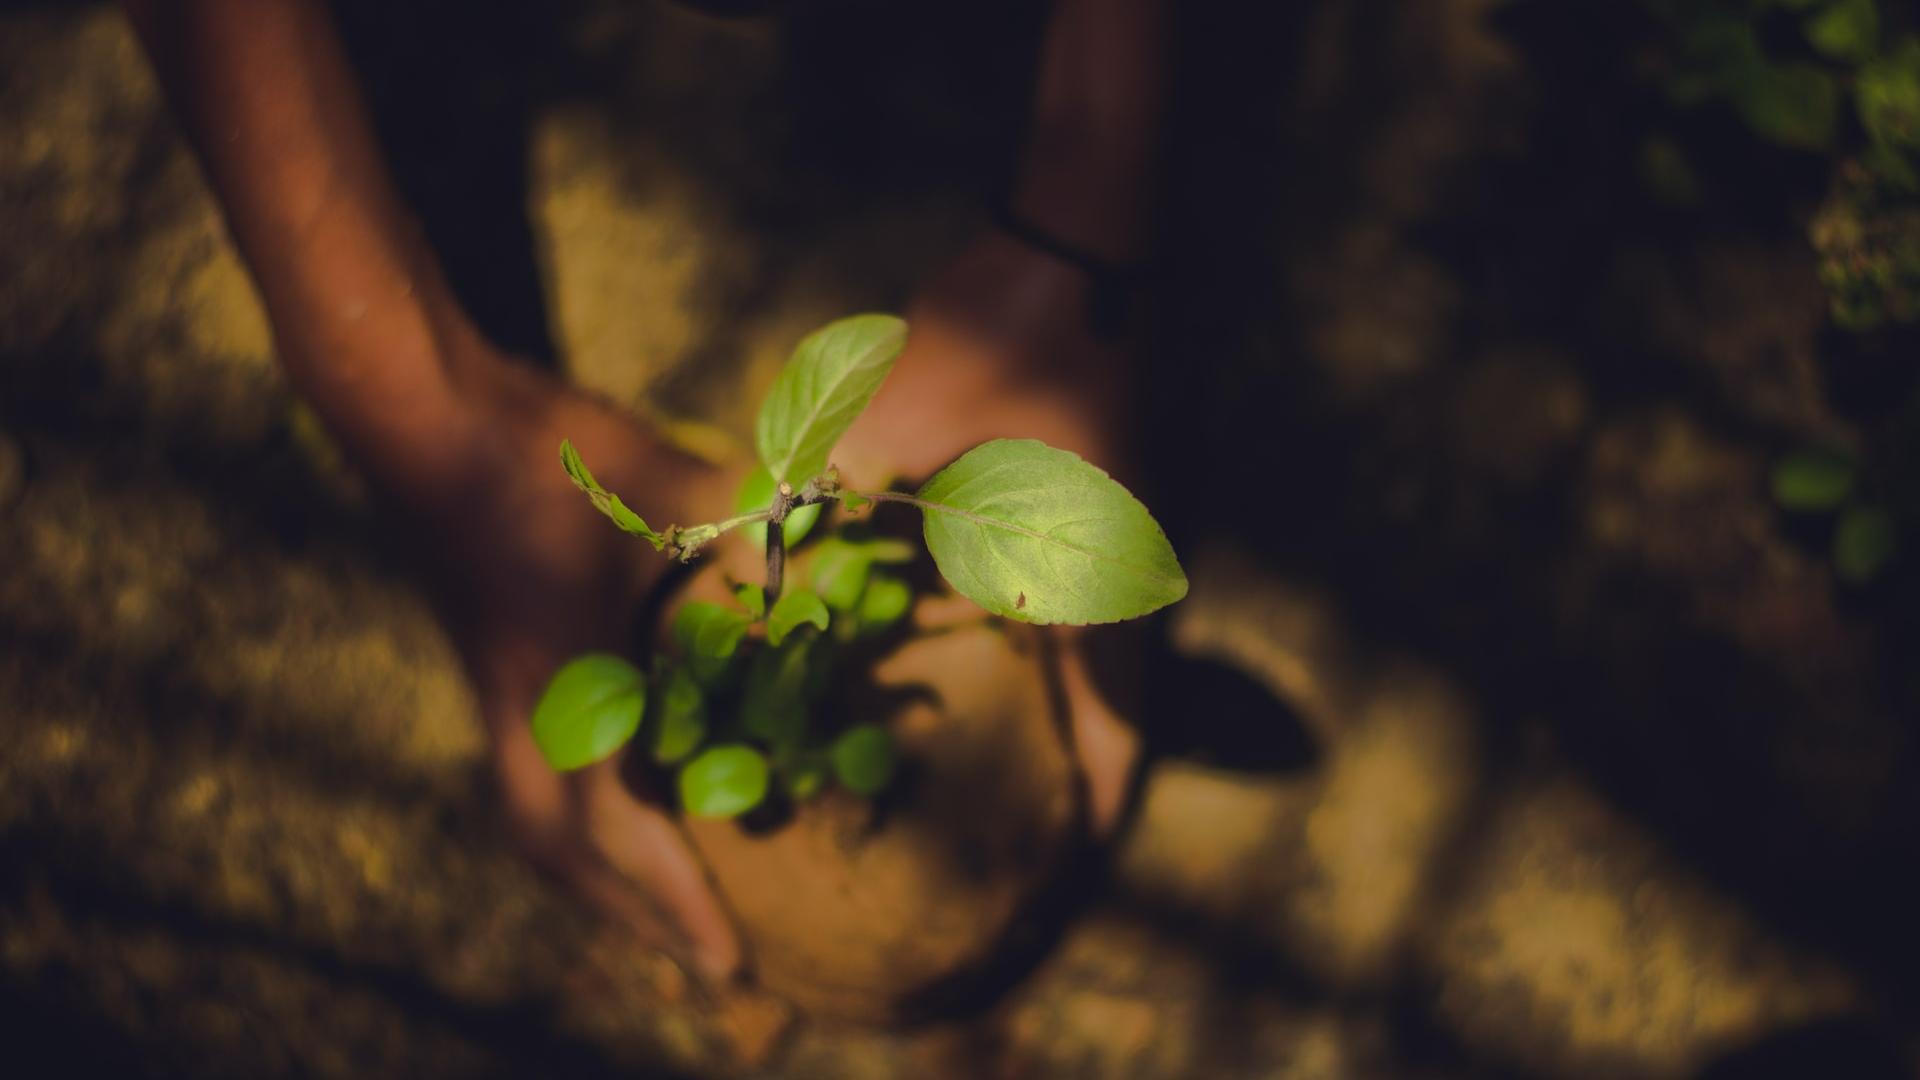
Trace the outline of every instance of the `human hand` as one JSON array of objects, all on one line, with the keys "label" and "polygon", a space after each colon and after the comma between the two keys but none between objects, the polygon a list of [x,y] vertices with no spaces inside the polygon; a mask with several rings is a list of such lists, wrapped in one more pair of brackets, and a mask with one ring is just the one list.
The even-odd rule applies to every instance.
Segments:
[{"label": "human hand", "polygon": [[633,618],[667,565],[653,552],[610,527],[562,472],[556,452],[562,439],[571,439],[643,515],[654,521],[699,520],[701,491],[716,488],[708,470],[662,444],[633,419],[555,379],[499,355],[475,340],[457,358],[463,419],[447,437],[457,441],[458,474],[425,490],[395,493],[416,515],[423,559],[449,629],[466,665],[487,728],[508,821],[518,845],[538,864],[607,913],[717,981],[736,973],[743,960],[738,936],[674,819],[645,793],[632,790],[614,759],[567,775],[552,771],[533,742],[528,719],[549,677],[565,661],[587,650],[634,656]]}]

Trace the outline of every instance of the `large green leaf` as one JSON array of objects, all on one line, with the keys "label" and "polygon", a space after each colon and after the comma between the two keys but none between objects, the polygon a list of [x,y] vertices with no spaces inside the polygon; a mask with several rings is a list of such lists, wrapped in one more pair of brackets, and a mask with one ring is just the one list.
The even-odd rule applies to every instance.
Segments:
[{"label": "large green leaf", "polygon": [[764,799],[768,786],[769,772],[766,760],[760,753],[745,745],[734,744],[709,748],[683,767],[678,778],[682,806],[690,814],[703,817],[732,817],[750,810]]},{"label": "large green leaf", "polygon": [[654,530],[615,495],[600,485],[589,470],[577,451],[568,440],[563,440],[560,451],[563,467],[575,485],[587,495],[594,506],[613,521],[622,530],[645,538],[658,550],[664,547],[665,538]]},{"label": "large green leaf", "polygon": [[620,657],[595,653],[574,658],[556,672],[536,706],[531,720],[532,734],[539,749],[552,767],[563,771],[581,768],[608,758],[633,737],[645,712],[646,684],[643,673]]},{"label": "large green leaf", "polygon": [[925,510],[924,536],[941,572],[956,589],[992,613],[1027,622],[1081,624],[1110,622],[1142,616],[1184,597],[1188,582],[1163,531],[1137,499],[1100,469],[1067,452],[1034,440],[1002,440],[983,443],[934,476],[916,495]]},{"label": "large green leaf", "polygon": [[898,318],[884,315],[859,315],[836,321],[804,338],[763,401],[756,428],[756,443],[763,463],[775,481],[784,480],[798,487],[826,469],[832,448],[877,391],[906,342],[906,324]]}]

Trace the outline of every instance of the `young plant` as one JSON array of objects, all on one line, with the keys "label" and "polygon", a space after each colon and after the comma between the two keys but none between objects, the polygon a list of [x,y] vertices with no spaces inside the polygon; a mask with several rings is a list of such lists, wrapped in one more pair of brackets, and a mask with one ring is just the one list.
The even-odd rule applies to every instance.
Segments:
[{"label": "young plant", "polygon": [[719,522],[655,530],[598,482],[569,442],[559,448],[564,469],[590,500],[620,528],[684,563],[725,534],[737,531],[765,549],[766,582],[736,588],[737,607],[697,601],[683,605],[672,624],[672,648],[655,654],[647,671],[606,653],[577,657],[557,672],[532,715],[533,736],[551,765],[565,771],[604,760],[644,731],[654,764],[676,770],[682,808],[700,816],[733,817],[775,798],[809,799],[831,780],[861,796],[882,792],[895,772],[895,747],[883,726],[862,722],[833,733],[813,730],[813,712],[843,654],[896,628],[910,607],[912,587],[892,568],[912,561],[916,551],[904,541],[840,531],[809,548],[805,588],[786,588],[787,554],[831,503],[849,512],[883,501],[921,509],[926,547],[951,586],[992,614],[1028,623],[1086,625],[1141,617],[1185,596],[1188,583],[1165,534],[1143,505],[1106,473],[1071,453],[1027,439],[996,439],[967,451],[914,492],[848,489],[830,463],[831,450],[876,394],[906,342],[906,324],[890,315],[860,315],[836,321],[804,338],[761,405],[755,436],[762,467],[742,485],[738,515]]}]

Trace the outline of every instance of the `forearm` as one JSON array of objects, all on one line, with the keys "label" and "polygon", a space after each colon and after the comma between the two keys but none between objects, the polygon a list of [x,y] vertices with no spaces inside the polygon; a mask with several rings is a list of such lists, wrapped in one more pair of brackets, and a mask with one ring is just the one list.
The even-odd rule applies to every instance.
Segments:
[{"label": "forearm", "polygon": [[453,440],[421,438],[420,432],[462,422],[454,358],[473,334],[386,170],[352,72],[325,8],[318,0],[126,0],[126,6],[223,208],[230,229],[261,290],[287,376],[377,479],[401,490],[432,481],[454,463],[435,460]]}]

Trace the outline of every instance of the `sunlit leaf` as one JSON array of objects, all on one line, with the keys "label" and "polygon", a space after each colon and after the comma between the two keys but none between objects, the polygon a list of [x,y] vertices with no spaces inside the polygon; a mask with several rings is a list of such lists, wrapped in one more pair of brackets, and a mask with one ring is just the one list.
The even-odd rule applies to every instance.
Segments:
[{"label": "sunlit leaf", "polygon": [[[743,481],[736,499],[735,512],[743,514],[767,509],[774,502],[776,483],[764,467],[756,467]],[[787,547],[792,548],[808,535],[822,512],[823,504],[815,504],[793,509],[784,523],[783,534]],[[766,539],[766,522],[757,522],[740,527],[739,532],[756,550],[764,551]]]},{"label": "sunlit leaf", "polygon": [[596,653],[580,656],[563,665],[553,676],[536,706],[531,721],[533,739],[550,765],[559,770],[574,770],[608,758],[633,737],[640,724],[646,705],[646,681],[641,671],[617,656]]},{"label": "sunlit leaf", "polygon": [[827,629],[830,619],[827,607],[818,595],[803,589],[792,589],[779,596],[767,617],[767,641],[777,647],[799,626],[810,624],[822,631]]},{"label": "sunlit leaf", "polygon": [[1771,488],[1776,503],[1787,510],[1802,512],[1822,512],[1837,509],[1853,491],[1857,469],[1851,458],[1836,452],[1818,449],[1802,449],[1786,455],[1775,464],[1771,476]]},{"label": "sunlit leaf", "polygon": [[615,495],[603,488],[595,479],[570,441],[563,440],[560,451],[563,467],[576,486],[586,493],[593,505],[624,531],[645,538],[658,550],[664,547],[665,539],[629,508]]},{"label": "sunlit leaf", "polygon": [[785,480],[798,487],[826,469],[832,448],[874,396],[906,342],[906,323],[888,315],[859,315],[836,321],[804,338],[764,399],[756,427],[756,444],[763,463],[774,481]]},{"label": "sunlit leaf", "polygon": [[709,748],[682,767],[678,778],[682,807],[690,814],[701,817],[724,818],[736,816],[757,806],[766,795],[769,777],[767,762],[759,752],[745,745],[734,744]]},{"label": "sunlit leaf", "polygon": [[707,730],[705,693],[690,672],[684,667],[675,667],[665,679],[660,691],[654,724],[657,734],[652,754],[654,760],[662,764],[672,764],[684,759],[696,749],[704,738]]},{"label": "sunlit leaf", "polygon": [[924,535],[940,571],[957,590],[992,613],[1027,622],[1079,624],[1110,622],[1142,616],[1184,597],[1188,583],[1166,536],[1144,506],[1106,473],[1073,454],[1031,439],[985,442],[937,474],[917,493],[925,511]]},{"label": "sunlit leaf", "polygon": [[1843,580],[1852,584],[1862,584],[1877,576],[1894,554],[1897,546],[1896,530],[1892,518],[1882,508],[1854,507],[1846,511],[1836,524],[1833,553],[1836,574]]},{"label": "sunlit leaf", "polygon": [[745,614],[713,603],[694,601],[684,605],[676,615],[672,629],[672,635],[695,679],[703,685],[712,685],[725,673],[752,621]]},{"label": "sunlit leaf", "polygon": [[867,723],[854,726],[839,736],[832,744],[829,754],[835,775],[843,786],[858,794],[870,796],[884,789],[895,769],[895,753],[893,739],[885,729],[876,724]]}]

